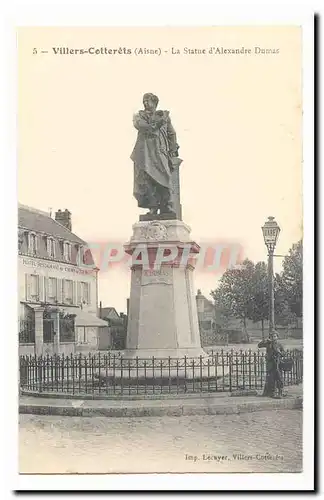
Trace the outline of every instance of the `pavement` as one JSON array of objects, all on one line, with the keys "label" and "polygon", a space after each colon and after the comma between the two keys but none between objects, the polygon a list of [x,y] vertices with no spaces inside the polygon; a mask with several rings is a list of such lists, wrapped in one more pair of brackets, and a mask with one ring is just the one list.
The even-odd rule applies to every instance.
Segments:
[{"label": "pavement", "polygon": [[[247,473],[284,472],[299,473],[302,469],[302,410],[275,409],[242,414],[220,415],[202,415],[107,418],[103,417],[69,417],[42,415],[19,415],[19,473],[56,473],[66,474],[99,473],[103,474],[116,473],[143,473],[190,472]],[[204,481],[200,481],[197,489],[204,488]],[[217,476],[214,486],[217,490]],[[109,489],[109,477],[106,483]]]},{"label": "pavement", "polygon": [[206,415],[222,415],[237,414],[260,411],[297,409],[301,409],[303,404],[303,387],[299,385],[286,388],[287,396],[281,399],[264,398],[260,395],[242,396],[232,396],[228,393],[192,395],[190,397],[155,399],[145,399],[135,400],[131,399],[115,400],[94,400],[68,399],[21,395],[19,402],[19,414],[68,416],[73,417],[148,417]]}]

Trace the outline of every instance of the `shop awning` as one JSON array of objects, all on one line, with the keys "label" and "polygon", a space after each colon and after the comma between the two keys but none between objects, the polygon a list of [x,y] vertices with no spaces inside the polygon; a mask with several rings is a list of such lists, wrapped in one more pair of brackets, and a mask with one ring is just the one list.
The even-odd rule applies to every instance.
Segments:
[{"label": "shop awning", "polygon": [[75,320],[75,326],[78,327],[108,327],[108,323],[102,319],[97,317],[97,316],[90,314],[78,308],[63,307],[62,309],[65,313],[74,314],[76,315]]},{"label": "shop awning", "polygon": [[[108,322],[94,315],[87,313],[79,308],[67,307],[60,307],[59,305],[59,309],[64,312],[70,314],[76,314],[75,321],[75,327],[108,327]],[[36,309],[41,306],[38,304],[32,304],[26,303],[26,305],[32,309]]]},{"label": "shop awning", "polygon": [[81,310],[77,310],[72,314],[76,314],[75,321],[75,326],[78,327],[107,327],[108,325],[107,321],[102,320],[102,319],[90,314],[85,312]]}]

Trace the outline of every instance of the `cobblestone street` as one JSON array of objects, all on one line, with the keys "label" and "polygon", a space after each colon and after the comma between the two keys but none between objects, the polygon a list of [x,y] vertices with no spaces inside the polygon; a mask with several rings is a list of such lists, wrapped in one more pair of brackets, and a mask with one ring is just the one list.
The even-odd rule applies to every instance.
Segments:
[{"label": "cobblestone street", "polygon": [[20,473],[55,473],[178,472],[299,472],[302,468],[302,410],[271,410],[235,415],[126,418],[94,418],[20,415]]}]

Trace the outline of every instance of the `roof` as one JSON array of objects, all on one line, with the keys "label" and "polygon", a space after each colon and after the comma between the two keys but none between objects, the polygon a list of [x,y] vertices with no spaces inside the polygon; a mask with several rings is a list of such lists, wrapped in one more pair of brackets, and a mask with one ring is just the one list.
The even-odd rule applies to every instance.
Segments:
[{"label": "roof", "polygon": [[75,315],[75,326],[78,327],[108,327],[108,322],[92,314],[86,312],[79,308],[67,307],[64,306],[62,309],[66,312]]},{"label": "roof", "polygon": [[119,318],[119,314],[118,313],[114,307],[104,307],[102,308],[101,309],[101,316],[104,317],[111,317],[115,318],[115,317]]},{"label": "roof", "polygon": [[22,228],[37,232],[43,233],[84,245],[86,245],[86,242],[67,229],[67,228],[52,218],[49,213],[45,212],[29,207],[23,205],[19,205],[18,210],[18,226]]},{"label": "roof", "polygon": [[203,299],[204,301],[204,311],[214,311],[215,307],[213,302],[205,297],[201,292],[201,290],[198,290],[198,292],[196,296],[196,300],[199,299]]},{"label": "roof", "polygon": [[108,323],[102,319],[90,314],[85,312],[81,310],[78,310],[75,312],[76,316],[75,321],[75,325],[76,327],[80,326],[87,327],[93,326],[94,328],[95,326],[102,327],[108,327]]}]

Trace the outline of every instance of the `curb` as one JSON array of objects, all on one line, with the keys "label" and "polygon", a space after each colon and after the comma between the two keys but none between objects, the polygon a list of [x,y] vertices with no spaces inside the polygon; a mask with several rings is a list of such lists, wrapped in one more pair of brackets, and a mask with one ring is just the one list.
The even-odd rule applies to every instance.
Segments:
[{"label": "curb", "polygon": [[302,396],[279,399],[281,400],[265,399],[258,401],[247,401],[243,403],[241,397],[239,401],[230,401],[200,400],[184,402],[174,404],[164,401],[159,405],[150,405],[148,400],[144,406],[142,400],[138,405],[127,406],[127,402],[119,406],[109,406],[109,405],[89,407],[86,401],[79,401],[77,405],[52,405],[51,401],[39,403],[25,403],[22,401],[19,405],[19,413],[24,414],[62,416],[93,417],[143,417],[147,416],[151,417],[172,416],[209,415],[218,415],[237,414],[260,411],[269,410],[303,409],[303,400]]}]

